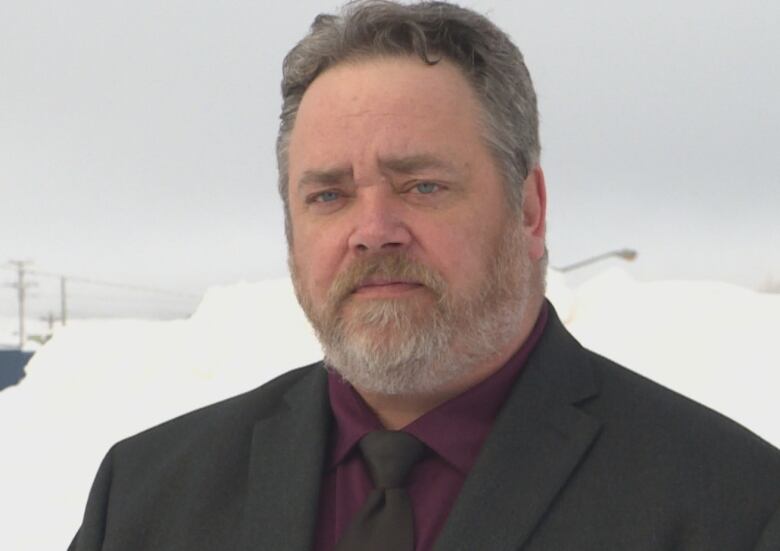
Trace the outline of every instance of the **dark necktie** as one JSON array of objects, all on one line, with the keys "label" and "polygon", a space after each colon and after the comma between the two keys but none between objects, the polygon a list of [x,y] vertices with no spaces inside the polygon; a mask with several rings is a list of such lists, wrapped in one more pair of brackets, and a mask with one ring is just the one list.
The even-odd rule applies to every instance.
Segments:
[{"label": "dark necktie", "polygon": [[425,449],[424,445],[413,436],[403,432],[383,430],[372,432],[363,437],[359,444],[375,487],[336,546],[335,551],[414,551],[414,530],[411,503],[403,485],[405,479],[412,466],[421,458]]}]

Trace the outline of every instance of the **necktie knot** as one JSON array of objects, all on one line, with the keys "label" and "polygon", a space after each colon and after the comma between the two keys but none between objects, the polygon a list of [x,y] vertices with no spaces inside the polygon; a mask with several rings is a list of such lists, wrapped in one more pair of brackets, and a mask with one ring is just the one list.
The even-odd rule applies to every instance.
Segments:
[{"label": "necktie knot", "polygon": [[424,444],[411,435],[398,431],[381,430],[369,433],[362,438],[359,445],[375,488],[342,536],[336,547],[336,551],[414,551],[414,526],[413,513],[409,497],[403,487],[404,481],[413,465],[421,458],[425,449]]},{"label": "necktie knot", "polygon": [[386,489],[401,487],[413,465],[422,457],[426,446],[413,436],[405,432],[397,431],[380,430],[369,433],[361,439],[359,445],[362,452],[370,474],[376,488]]}]

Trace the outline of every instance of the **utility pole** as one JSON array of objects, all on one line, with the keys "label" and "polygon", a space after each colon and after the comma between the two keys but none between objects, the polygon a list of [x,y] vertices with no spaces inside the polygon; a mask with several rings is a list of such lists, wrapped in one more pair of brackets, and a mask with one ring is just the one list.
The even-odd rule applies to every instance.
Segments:
[{"label": "utility pole", "polygon": [[67,316],[67,305],[66,282],[66,277],[61,275],[60,280],[61,309],[61,320],[62,326],[66,326]]},{"label": "utility pole", "polygon": [[30,261],[11,261],[10,264],[17,266],[17,274],[18,280],[16,284],[12,286],[17,288],[18,294],[19,329],[19,349],[22,350],[26,341],[25,326],[25,314],[26,291],[28,285],[25,280],[26,270],[26,265],[30,263]]}]

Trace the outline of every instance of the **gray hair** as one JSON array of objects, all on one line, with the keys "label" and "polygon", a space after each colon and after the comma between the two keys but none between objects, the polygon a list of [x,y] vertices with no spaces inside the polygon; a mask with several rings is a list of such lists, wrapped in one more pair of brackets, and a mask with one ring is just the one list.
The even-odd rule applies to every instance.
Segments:
[{"label": "gray hair", "polygon": [[407,5],[388,0],[356,0],[346,4],[338,15],[321,14],[316,17],[308,33],[286,56],[283,65],[282,93],[283,102],[276,148],[279,177],[279,190],[285,209],[285,220],[288,243],[292,238],[289,216],[288,181],[288,150],[291,134],[302,98],[310,84],[325,70],[343,62],[366,58],[388,56],[417,55],[430,66],[445,58],[455,63],[470,82],[482,107],[486,144],[498,162],[508,187],[510,203],[518,209],[522,203],[522,183],[539,162],[540,149],[536,97],[530,76],[521,53],[508,36],[485,17],[473,11],[445,2],[423,2]]}]

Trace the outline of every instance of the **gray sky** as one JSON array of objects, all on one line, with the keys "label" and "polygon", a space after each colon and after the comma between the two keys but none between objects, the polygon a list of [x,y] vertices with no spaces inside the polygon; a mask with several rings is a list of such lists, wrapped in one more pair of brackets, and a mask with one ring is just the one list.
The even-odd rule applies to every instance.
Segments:
[{"label": "gray sky", "polygon": [[[213,284],[281,276],[286,273],[281,204],[277,196],[273,146],[277,123],[281,59],[320,11],[332,11],[339,2],[160,1],[0,1],[0,261],[31,258],[39,269],[195,293]],[[755,288],[780,275],[780,37],[780,3],[772,1],[615,1],[483,0],[463,3],[487,14],[512,36],[525,55],[539,93],[544,161],[549,193],[549,246],[552,265],[563,265],[606,250],[630,246],[641,252],[629,270],[640,279],[719,279]],[[14,290],[0,286],[0,315],[15,313]],[[160,300],[148,307],[163,314],[186,309],[190,303]],[[54,290],[41,280],[37,308],[54,299]],[[85,314],[91,290],[73,300],[74,315]],[[103,298],[115,311],[126,307],[131,297],[115,298]],[[0,271],[0,284],[13,281],[13,272]]]}]

